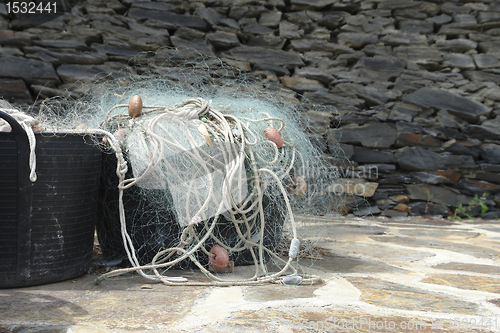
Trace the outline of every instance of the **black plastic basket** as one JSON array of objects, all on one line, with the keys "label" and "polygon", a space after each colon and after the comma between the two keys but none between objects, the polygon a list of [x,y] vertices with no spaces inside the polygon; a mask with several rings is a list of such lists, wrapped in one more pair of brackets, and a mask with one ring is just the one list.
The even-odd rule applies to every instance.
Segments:
[{"label": "black plastic basket", "polygon": [[86,272],[91,264],[102,156],[101,151],[91,144],[89,137],[75,134],[53,133],[36,133],[36,182],[30,182],[29,154],[30,150],[26,133],[17,121],[6,113],[0,111],[0,117],[7,121],[13,129],[9,132],[0,132],[0,288],[19,287],[56,282],[76,277]]}]

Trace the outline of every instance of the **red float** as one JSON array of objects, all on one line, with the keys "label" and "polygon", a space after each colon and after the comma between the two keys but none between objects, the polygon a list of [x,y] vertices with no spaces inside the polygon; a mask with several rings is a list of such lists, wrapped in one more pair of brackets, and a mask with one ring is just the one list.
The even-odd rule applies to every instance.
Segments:
[{"label": "red float", "polygon": [[209,264],[212,269],[217,272],[221,272],[224,271],[229,262],[229,257],[227,251],[221,246],[217,244],[211,248],[209,252],[215,256],[210,256],[209,260]]},{"label": "red float", "polygon": [[275,143],[278,148],[280,148],[284,145],[284,141],[283,139],[277,130],[271,127],[267,127],[264,131],[265,136],[271,141]]}]

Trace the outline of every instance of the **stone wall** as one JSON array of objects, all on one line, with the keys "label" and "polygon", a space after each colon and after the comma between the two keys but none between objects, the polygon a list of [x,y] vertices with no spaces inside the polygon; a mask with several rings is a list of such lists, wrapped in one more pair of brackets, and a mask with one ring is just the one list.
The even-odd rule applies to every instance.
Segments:
[{"label": "stone wall", "polygon": [[[208,55],[217,56],[246,72],[252,72],[268,83],[282,86],[299,100],[306,98],[314,103],[335,106],[339,115],[311,111],[304,113],[304,118],[311,126],[310,137],[324,149],[326,160],[337,161],[327,157],[339,143],[355,169],[379,171],[366,180],[366,199],[354,197],[351,211],[359,216],[370,213],[397,216],[412,214],[450,214],[461,204],[467,206],[475,195],[490,194],[484,201],[490,209],[483,217],[494,218],[500,215],[500,23],[500,3],[494,0],[449,1],[375,0],[269,0],[130,1],[85,0],[60,19],[35,28],[29,28],[18,22],[9,22],[4,8],[0,8],[0,95],[11,102],[31,104],[35,99],[67,94],[63,89],[78,81],[89,81],[98,73],[119,71],[137,51],[155,50],[162,46],[188,46]],[[469,213],[475,216],[482,214],[478,204]]]}]

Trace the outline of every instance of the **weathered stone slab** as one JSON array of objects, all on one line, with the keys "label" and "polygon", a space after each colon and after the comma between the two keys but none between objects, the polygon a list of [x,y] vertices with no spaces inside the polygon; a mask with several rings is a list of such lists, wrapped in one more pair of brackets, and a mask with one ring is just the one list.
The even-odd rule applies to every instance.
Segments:
[{"label": "weathered stone slab", "polygon": [[396,47],[397,46],[415,48],[419,46],[427,47],[428,43],[427,44],[427,39],[424,35],[413,33],[392,32],[392,33],[386,35],[380,38],[380,41],[387,45]]},{"label": "weathered stone slab", "polygon": [[[418,239],[409,237],[391,236],[370,236],[370,238],[380,242],[386,242],[393,243],[407,247],[421,247],[447,250],[459,253],[467,254],[479,258],[485,258],[490,259],[490,256],[500,255],[500,251],[486,247],[461,243],[449,242],[437,239]],[[439,239],[439,234],[435,236]],[[424,201],[422,204],[426,204]]]},{"label": "weathered stone slab", "polygon": [[43,80],[46,82],[52,81],[59,82],[59,78],[56,73],[52,65],[49,63],[33,60],[27,60],[20,58],[1,58],[0,62],[3,66],[0,66],[0,77],[9,78],[17,78],[26,80],[28,82],[33,83]]},{"label": "weathered stone slab", "polygon": [[375,85],[366,86],[359,84],[344,83],[336,85],[336,89],[340,90],[347,93],[350,92],[354,92],[358,98],[365,100],[369,105],[377,105],[384,104],[388,102],[396,99],[400,97],[402,93],[396,90],[392,89],[387,89],[383,87]]},{"label": "weathered stone slab", "polygon": [[415,200],[419,200],[431,202],[439,204],[443,204],[449,206],[457,207],[461,204],[466,204],[471,200],[467,196],[458,194],[447,189],[438,186],[418,184],[419,185],[404,185],[409,193],[410,199]]},{"label": "weathered stone slab", "polygon": [[381,213],[381,210],[377,207],[379,206],[368,206],[370,207],[357,208],[352,210],[352,213],[356,216],[363,217],[377,215]]},{"label": "weathered stone slab", "polygon": [[411,175],[413,177],[424,183],[437,185],[438,184],[452,184],[452,182],[447,178],[441,175],[439,175],[434,172],[431,172],[422,171],[418,172],[412,172]]},{"label": "weathered stone slab", "polygon": [[229,32],[219,31],[211,32],[206,34],[206,40],[214,46],[216,50],[220,51],[230,49],[230,48],[240,46],[241,44],[236,34]]},{"label": "weathered stone slab", "polygon": [[289,76],[290,72],[287,68],[282,66],[265,63],[258,63],[253,66],[253,71],[269,71],[273,72],[278,76]]},{"label": "weathered stone slab", "polygon": [[399,76],[406,67],[406,61],[398,59],[394,57],[386,57],[376,56],[374,57],[362,57],[354,67],[358,71],[359,75],[369,78],[376,81],[390,80]]},{"label": "weathered stone slab", "polygon": [[108,55],[109,56],[120,56],[130,58],[138,54],[140,52],[139,51],[131,49],[126,49],[118,47],[113,46],[94,43],[94,44],[91,45],[92,49]]},{"label": "weathered stone slab", "polygon": [[347,128],[333,129],[328,135],[340,135],[340,142],[352,144],[360,144],[365,147],[376,148],[388,148],[396,142],[397,132],[394,125],[383,123],[369,123],[365,125]]},{"label": "weathered stone slab", "polygon": [[400,149],[396,153],[396,157],[400,166],[403,170],[413,170],[417,171],[422,170],[429,170],[444,169],[456,167],[467,168],[474,168],[476,165],[472,156],[464,155],[439,154],[420,147],[405,147]]},{"label": "weathered stone slab", "polygon": [[354,153],[351,159],[359,163],[379,163],[383,164],[388,163],[396,163],[396,159],[393,154],[389,152],[379,151],[357,147],[354,147]]},{"label": "weathered stone slab", "polygon": [[31,104],[33,100],[32,99],[30,92],[26,86],[25,82],[20,79],[13,79],[15,80],[7,79],[0,79],[0,98],[5,100],[11,103],[27,103]]},{"label": "weathered stone slab", "polygon": [[224,54],[226,57],[248,62],[253,64],[258,63],[266,63],[276,65],[280,65],[288,68],[292,68],[295,66],[304,66],[303,62],[299,55],[293,52],[288,52],[280,50],[268,49],[260,47],[250,47],[240,46],[232,49]]},{"label": "weathered stone slab", "polygon": [[452,214],[451,210],[447,206],[443,204],[437,204],[430,202],[424,202],[418,201],[420,202],[412,202],[408,204],[409,209],[411,215],[418,215],[423,216],[421,215],[440,216],[447,216]]},{"label": "weathered stone slab", "polygon": [[139,2],[133,1],[131,5],[131,9],[136,8],[148,10],[161,12],[162,11],[170,11],[174,12],[177,10],[177,6],[172,5],[167,3],[157,2]]},{"label": "weathered stone slab", "polygon": [[[483,180],[500,184],[500,173],[499,171],[495,172],[481,171],[477,171],[474,178],[477,179]],[[488,166],[482,165],[482,168],[485,170],[489,169]],[[500,164],[498,167],[500,170]]]},{"label": "weathered stone slab", "polygon": [[471,40],[465,39],[453,39],[451,40],[440,40],[436,42],[436,46],[439,50],[447,52],[458,53],[465,52],[476,48],[478,43]]},{"label": "weathered stone slab", "polygon": [[206,41],[202,39],[198,39],[190,40],[182,38],[175,36],[173,36],[170,38],[173,45],[178,48],[182,47],[193,50],[202,54],[209,55],[214,55],[211,45],[207,44],[207,42]]},{"label": "weathered stone slab", "polygon": [[405,132],[398,133],[396,144],[401,147],[406,146],[418,146],[428,148],[438,148],[442,146],[442,142],[438,139],[431,136]]},{"label": "weathered stone slab", "polygon": [[330,112],[318,111],[313,110],[311,111],[307,111],[304,115],[304,122],[307,127],[307,130],[313,133],[318,134],[324,135],[330,127],[331,123],[336,119]]},{"label": "weathered stone slab", "polygon": [[476,139],[474,139],[459,141],[453,139],[443,144],[442,148],[447,151],[455,154],[462,155],[470,155],[476,158],[479,156],[480,151],[480,147],[482,142]]},{"label": "weathered stone slab", "polygon": [[452,53],[450,54],[445,54],[443,57],[444,61],[444,65],[448,66],[465,70],[469,70],[477,68],[476,67],[475,63],[471,56],[466,54]]},{"label": "weathered stone slab", "polygon": [[99,77],[99,75],[104,76],[109,73],[103,73],[103,71],[91,65],[62,65],[57,68],[57,72],[59,76],[60,76],[64,83],[73,83],[78,81],[83,82],[90,82]]},{"label": "weathered stone slab", "polygon": [[500,138],[500,128],[496,128],[487,126],[477,125],[470,125],[465,129],[465,133],[470,136],[481,140],[489,139],[494,140],[499,140]]},{"label": "weathered stone slab", "polygon": [[405,32],[409,33],[413,33],[428,34],[433,33],[434,29],[434,25],[433,22],[417,20],[405,20],[400,22],[400,29]]},{"label": "weathered stone slab", "polygon": [[9,46],[20,47],[32,45],[33,41],[34,40],[39,38],[33,34],[20,32],[5,31],[0,31],[0,45],[5,46]]},{"label": "weathered stone slab", "polygon": [[470,23],[467,22],[463,23],[452,22],[452,23],[442,25],[438,33],[440,35],[445,35],[449,38],[452,38],[466,35],[467,34],[472,30],[476,30],[479,26],[478,24]]},{"label": "weathered stone slab", "polygon": [[207,25],[202,18],[198,16],[186,15],[182,15],[169,12],[165,11],[162,12],[156,11],[145,10],[137,8],[133,8],[129,10],[128,15],[137,19],[147,19],[158,20],[166,22],[170,24],[174,28],[178,27],[183,26],[204,31],[208,29]]},{"label": "weathered stone slab", "polygon": [[361,291],[361,300],[370,304],[381,307],[405,310],[432,311],[438,312],[460,314],[477,314],[478,307],[475,303],[463,301],[455,297],[446,294],[413,287],[401,284],[370,277],[358,277],[350,276],[345,278]]},{"label": "weathered stone slab", "polygon": [[494,194],[500,192],[500,185],[487,182],[488,181],[481,181],[470,179],[462,179],[457,185],[458,189],[463,189],[475,194],[482,195],[483,193]]},{"label": "weathered stone slab", "polygon": [[204,38],[205,37],[205,33],[201,31],[194,29],[186,27],[179,27],[175,32],[173,35],[174,36],[188,40],[199,40]]},{"label": "weathered stone slab", "polygon": [[261,35],[251,35],[246,44],[248,47],[253,46],[269,48],[274,48],[280,50],[282,49],[286,41],[287,40],[283,38],[272,34],[263,34]]},{"label": "weathered stone slab", "polygon": [[322,26],[330,30],[334,30],[335,29],[340,25],[344,18],[348,13],[340,11],[336,11],[338,12],[333,12],[327,13],[318,21],[318,25]]},{"label": "weathered stone slab", "polygon": [[459,117],[470,122],[477,122],[480,115],[488,115],[491,110],[482,104],[456,94],[444,90],[428,88],[425,87],[418,90],[411,94],[404,96],[403,100],[423,107],[431,107],[446,110]]},{"label": "weathered stone slab", "polygon": [[268,27],[274,28],[278,28],[280,22],[283,14],[279,11],[270,11],[272,12],[263,13],[260,17],[258,22],[262,25]]},{"label": "weathered stone slab", "polygon": [[290,3],[292,7],[296,10],[321,10],[326,8],[336,3],[338,1],[336,0],[291,0]]},{"label": "weathered stone slab", "polygon": [[342,106],[351,105],[357,107],[362,107],[365,105],[365,101],[361,99],[339,96],[335,94],[323,91],[317,91],[313,92],[307,92],[303,95],[311,102],[317,104],[325,105]]},{"label": "weathered stone slab", "polygon": [[203,19],[204,19],[206,23],[212,27],[216,26],[220,24],[222,18],[220,14],[215,10],[212,8],[196,8],[195,13]]},{"label": "weathered stone slab", "polygon": [[447,286],[461,289],[472,290],[480,290],[485,292],[496,293],[500,293],[500,279],[496,278],[479,276],[467,276],[462,274],[458,275],[444,274],[434,274],[427,277],[420,282]]},{"label": "weathered stone slab", "polygon": [[289,77],[283,76],[285,77],[281,77],[281,81],[286,87],[295,91],[302,94],[306,92],[316,91],[321,90],[327,90],[319,81],[300,77]]},{"label": "weathered stone slab", "polygon": [[256,35],[267,34],[271,34],[275,31],[274,30],[266,26],[258,24],[248,24],[250,25],[245,25],[242,27],[242,31],[245,33],[253,34]]},{"label": "weathered stone slab", "polygon": [[345,32],[347,33],[341,33],[337,36],[338,44],[343,45],[357,49],[361,48],[368,44],[376,44],[378,41],[378,36],[374,34],[362,33],[353,32],[351,33]]},{"label": "weathered stone slab", "polygon": [[464,71],[464,76],[468,79],[478,83],[481,84],[485,82],[493,82],[497,84],[498,85],[500,85],[500,74],[493,73],[484,71]]},{"label": "weathered stone slab", "polygon": [[294,39],[298,39],[304,36],[304,29],[299,29],[299,25],[293,23],[285,20],[282,20],[279,25],[279,36],[285,38]]},{"label": "weathered stone slab", "polygon": [[290,41],[290,44],[288,48],[299,52],[318,51],[331,52],[335,54],[349,54],[354,52],[354,50],[347,46],[339,44],[329,42],[324,40],[306,39],[299,39]]},{"label": "weathered stone slab", "polygon": [[457,271],[464,271],[485,274],[500,275],[500,267],[491,265],[475,264],[456,262],[451,262],[449,263],[434,265],[433,268],[437,269]]},{"label": "weathered stone slab", "polygon": [[66,64],[102,64],[109,59],[105,54],[97,52],[57,52],[36,46],[26,47],[25,46],[24,50],[29,58],[50,62],[55,65]]},{"label": "weathered stone slab", "polygon": [[478,69],[485,69],[496,68],[500,67],[500,61],[495,57],[490,55],[484,54],[474,54],[473,57],[475,63]]},{"label": "weathered stone slab", "polygon": [[323,70],[311,67],[303,67],[305,68],[298,69],[295,71],[294,76],[304,77],[308,79],[316,80],[322,83],[323,84],[327,85],[335,79],[334,76]]},{"label": "weathered stone slab", "polygon": [[399,46],[394,49],[394,54],[398,59],[402,59],[408,61],[412,61],[418,64],[424,65],[428,65],[430,64],[436,66],[442,61],[442,52],[430,47],[424,46],[419,47],[417,46]]},{"label": "weathered stone slab", "polygon": [[494,164],[500,164],[500,145],[491,143],[492,144],[485,144],[481,146],[481,157],[486,161],[489,163]]}]

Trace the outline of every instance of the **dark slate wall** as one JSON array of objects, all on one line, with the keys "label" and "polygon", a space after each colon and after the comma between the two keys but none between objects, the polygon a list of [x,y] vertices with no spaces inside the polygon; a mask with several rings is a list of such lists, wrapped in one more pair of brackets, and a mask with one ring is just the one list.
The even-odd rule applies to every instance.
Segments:
[{"label": "dark slate wall", "polygon": [[[376,167],[379,173],[370,177],[365,195],[371,208],[358,207],[351,211],[360,216],[369,212],[391,216],[405,216],[409,214],[448,214],[461,204],[467,205],[476,194],[489,193],[486,203],[490,210],[484,217],[494,218],[500,215],[500,4],[493,0],[472,1],[352,0],[273,0],[129,1],[87,0],[60,19],[36,28],[29,28],[18,23],[9,23],[4,8],[0,8],[0,97],[19,104],[31,104],[35,99],[65,94],[64,89],[77,81],[89,81],[98,73],[119,71],[137,51],[154,51],[163,46],[187,46],[207,55],[220,57],[244,71],[253,72],[266,82],[283,87],[300,100],[306,98],[314,103],[335,106],[340,116],[322,112],[306,112],[303,119],[311,125],[311,138],[324,147],[327,157],[339,143],[354,167],[361,170]],[[475,207],[470,213],[477,216],[481,213]],[[337,159],[327,158],[334,166]]]}]

